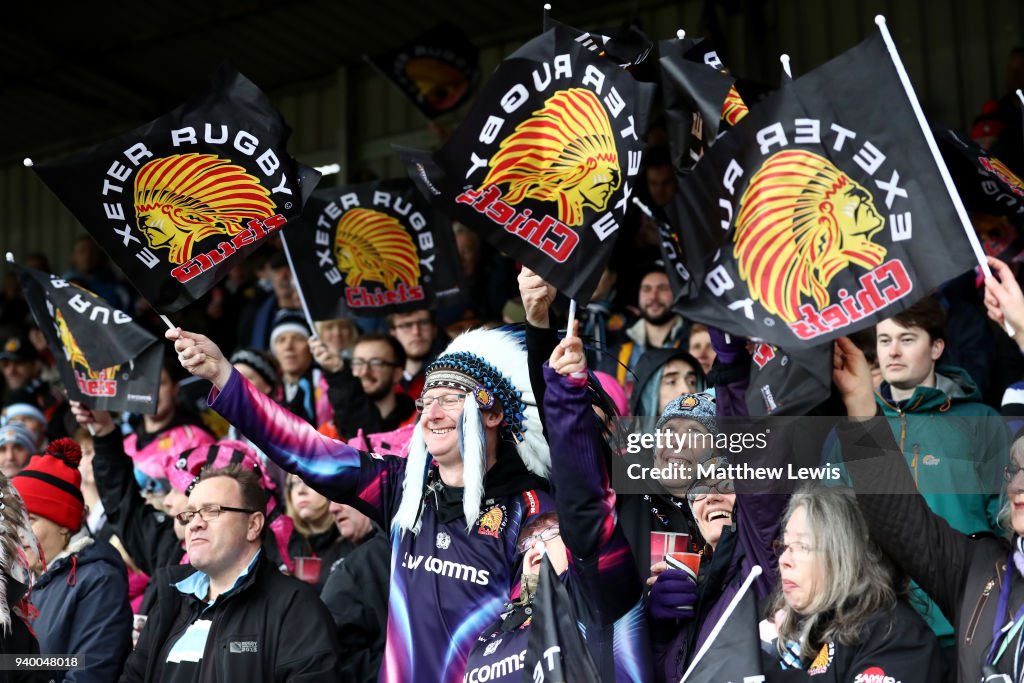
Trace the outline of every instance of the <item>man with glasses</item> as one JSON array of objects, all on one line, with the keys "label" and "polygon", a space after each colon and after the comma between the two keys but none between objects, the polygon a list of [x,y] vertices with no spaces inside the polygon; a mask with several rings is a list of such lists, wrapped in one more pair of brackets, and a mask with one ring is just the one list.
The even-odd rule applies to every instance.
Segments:
[{"label": "man with glasses", "polygon": [[190,683],[203,680],[258,682],[288,680],[338,681],[339,662],[332,619],[313,589],[294,578],[283,575],[266,558],[260,546],[266,523],[264,512],[267,494],[254,471],[236,465],[221,469],[204,471],[191,491],[187,508],[176,516],[185,531],[185,542],[191,565],[172,565],[158,570],[153,580],[158,595],[138,644],[125,666],[122,682],[159,680],[163,683]]},{"label": "man with glasses", "polygon": [[235,371],[216,345],[204,336],[176,329],[168,332],[182,365],[195,375],[212,381],[211,406],[281,467],[302,477],[308,484],[332,500],[357,507],[391,532],[393,555],[386,648],[381,680],[433,683],[461,683],[467,658],[482,626],[495,617],[519,580],[522,559],[515,550],[520,530],[552,506],[545,481],[551,458],[540,422],[521,338],[506,330],[477,330],[460,335],[427,369],[422,412],[413,434],[408,458],[362,452],[323,435],[264,396]]},{"label": "man with glasses", "polygon": [[424,368],[445,348],[450,340],[443,334],[439,335],[433,312],[425,309],[411,312],[389,314],[387,320],[391,335],[400,343],[405,353],[404,371],[400,382],[402,391],[414,399],[420,396],[425,378]]},{"label": "man with glasses", "polygon": [[360,430],[367,434],[392,431],[414,421],[416,416],[413,399],[397,390],[406,359],[402,346],[394,337],[385,334],[371,333],[362,336],[353,349],[351,360],[345,363],[338,354],[317,339],[310,338],[310,347],[317,361],[325,371],[328,388],[328,395],[334,414],[334,424],[340,439],[348,440],[356,436]]}]

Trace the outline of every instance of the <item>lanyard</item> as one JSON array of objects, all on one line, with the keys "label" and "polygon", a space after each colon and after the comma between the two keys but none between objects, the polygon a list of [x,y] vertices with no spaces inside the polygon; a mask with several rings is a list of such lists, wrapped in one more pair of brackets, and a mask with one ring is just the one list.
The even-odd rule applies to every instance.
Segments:
[{"label": "lanyard", "polygon": [[[987,659],[988,663],[994,665],[1005,650],[1013,635],[1019,631],[1024,617],[1024,603],[1019,607],[1011,621],[1001,627],[999,625],[1003,615],[1007,612],[1010,595],[1010,591],[1014,569],[1013,558],[1014,550],[1011,550],[1001,587],[996,618],[993,627],[993,641]],[[1004,643],[997,653],[997,646],[1001,641]]]}]

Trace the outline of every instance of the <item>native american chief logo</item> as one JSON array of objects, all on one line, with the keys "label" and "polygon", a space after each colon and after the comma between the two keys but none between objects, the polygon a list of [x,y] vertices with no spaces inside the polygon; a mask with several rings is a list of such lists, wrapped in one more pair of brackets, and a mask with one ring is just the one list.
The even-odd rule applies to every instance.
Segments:
[{"label": "native american chief logo", "polygon": [[70,331],[61,311],[57,308],[55,318],[60,340],[68,357],[68,361],[73,368],[85,370],[86,378],[100,380],[111,380],[116,378],[120,365],[98,370],[92,370],[79,346]]},{"label": "native american chief logo", "polygon": [[214,235],[233,236],[243,231],[247,221],[254,218],[262,220],[274,214],[275,204],[269,197],[270,192],[243,168],[215,155],[189,153],[151,160],[141,168],[135,180],[134,201],[138,227],[153,249],[169,248],[168,260],[174,264],[182,264],[191,259],[195,245]]},{"label": "native american chief logo", "polygon": [[990,158],[980,157],[978,162],[987,170],[1001,179],[1013,192],[1019,196],[1024,196],[1024,182],[1019,178],[1002,162],[995,158]]},{"label": "native american chief logo", "polygon": [[734,85],[730,89],[723,103],[721,118],[731,125],[737,125],[748,113],[748,108]]},{"label": "native american chief logo", "polygon": [[346,274],[346,285],[358,286],[365,280],[382,283],[385,288],[394,290],[401,282],[412,288],[420,280],[420,269],[417,251],[410,235],[394,217],[380,212],[362,208],[355,208],[344,214],[337,224],[334,251],[339,270]]},{"label": "native american chief logo", "polygon": [[502,141],[497,152],[492,156],[483,186],[507,184],[507,192],[502,199],[513,206],[526,198],[558,202],[558,221],[570,226],[580,226],[583,222],[583,208],[588,206],[599,212],[604,211],[612,194],[620,187],[621,177],[614,137],[607,113],[595,94],[587,89],[574,88],[556,92],[532,116],[518,125],[513,133]]},{"label": "native american chief logo", "polygon": [[823,157],[804,150],[790,150],[773,154],[753,176],[742,197],[735,224],[734,251],[740,277],[747,282],[751,295],[770,313],[790,323],[800,319],[798,311],[805,297],[811,297],[819,310],[830,303],[828,285],[839,272],[852,264],[870,269],[882,264],[887,250],[870,240],[884,227],[884,220],[876,211],[872,194]]}]

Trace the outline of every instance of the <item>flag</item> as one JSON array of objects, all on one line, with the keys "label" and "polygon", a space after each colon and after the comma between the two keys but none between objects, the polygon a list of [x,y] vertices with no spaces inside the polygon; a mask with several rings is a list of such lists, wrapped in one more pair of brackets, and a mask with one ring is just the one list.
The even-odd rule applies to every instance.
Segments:
[{"label": "flag", "polygon": [[749,385],[745,395],[750,416],[805,415],[829,398],[831,390],[832,356],[832,344],[824,344],[796,354],[788,353],[778,347],[759,342],[753,350]]},{"label": "flag", "polygon": [[555,573],[549,557],[546,553],[542,558],[537,590],[532,606],[533,612],[528,643],[525,658],[525,676],[534,683],[599,683],[601,679],[596,665],[591,656],[577,622],[578,618],[566,588]]},{"label": "flag", "polygon": [[682,680],[686,683],[739,683],[764,681],[760,660],[761,644],[758,628],[759,619],[757,602],[754,590],[746,590],[739,598],[734,610],[723,615],[721,621],[726,622],[717,634],[713,631],[709,637],[713,639],[700,660],[690,666]]},{"label": "flag", "polygon": [[449,220],[425,201],[408,178],[372,182],[315,192],[305,208],[302,220],[288,229],[287,244],[295,262],[305,264],[296,273],[312,317],[317,320],[357,316],[381,316],[393,313],[434,307],[436,299],[449,301],[459,294],[459,266]]},{"label": "flag", "polygon": [[153,414],[156,410],[164,348],[156,338],[126,315],[93,293],[52,275],[11,262],[33,316],[53,353],[69,399],[83,402],[92,409]]},{"label": "flag", "polygon": [[432,156],[407,150],[402,153],[410,176],[420,189],[455,219],[478,231],[501,251],[530,267],[563,293],[585,306],[596,286],[624,220],[630,198],[638,183],[649,107],[654,85],[637,82],[629,73],[575,41],[571,32],[556,27],[527,43],[499,65],[464,121],[441,150]]},{"label": "flag", "polygon": [[217,70],[202,91],[173,111],[133,131],[71,156],[34,166],[34,170],[107,253],[154,308],[163,313],[174,313],[206,293],[237,263],[300,213],[304,198],[313,188],[320,174],[299,165],[285,150],[290,130],[268,99],[253,83],[227,65]]},{"label": "flag", "polygon": [[613,61],[621,68],[628,70],[643,63],[650,54],[654,44],[638,27],[631,25],[624,25],[614,32],[605,33],[580,30],[551,18],[545,12],[543,29],[546,31],[552,28],[559,27],[570,33],[575,41],[590,50]]},{"label": "flag", "polygon": [[400,90],[420,111],[424,116],[431,120],[460,106],[469,96],[478,78],[479,50],[458,27],[445,21],[396,49],[374,56],[365,56],[366,60],[383,76]]},{"label": "flag", "polygon": [[678,38],[660,42],[663,96],[673,164],[679,173],[689,171],[712,145],[720,133],[739,122],[749,112],[735,86],[736,79],[729,75],[725,66],[709,41],[701,39]]},{"label": "flag", "polygon": [[944,126],[933,126],[933,133],[967,210],[972,213],[972,222],[981,239],[985,254],[1010,262],[1024,251],[1024,183],[1008,166],[971,140],[965,138],[952,129]]},{"label": "flag", "polygon": [[669,223],[678,231],[687,270],[698,285],[675,308],[689,318],[796,353],[872,325],[903,310],[943,282],[971,269],[977,262],[965,225],[947,188],[944,177],[881,36],[877,34],[772,95],[717,141],[693,172],[681,180],[678,200],[668,207]]}]

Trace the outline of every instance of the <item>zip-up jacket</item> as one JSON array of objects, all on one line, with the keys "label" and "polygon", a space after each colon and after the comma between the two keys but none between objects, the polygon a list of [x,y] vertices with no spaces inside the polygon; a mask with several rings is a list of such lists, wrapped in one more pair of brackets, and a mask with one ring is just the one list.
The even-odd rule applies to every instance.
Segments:
[{"label": "zip-up jacket", "polygon": [[511,444],[499,442],[496,464],[486,473],[481,514],[469,531],[462,507],[462,489],[444,485],[431,464],[426,490],[404,492],[423,498],[420,533],[401,533],[391,526],[401,498],[406,462],[403,458],[361,452],[320,433],[261,394],[235,370],[222,391],[211,391],[210,405],[285,470],[296,474],[329,499],[354,506],[392,533],[392,568],[386,648],[380,680],[407,683],[455,683],[462,680],[470,650],[483,627],[495,620],[520,577],[522,558],[516,549],[519,531],[532,517],[553,508],[545,481],[528,472]]},{"label": "zip-up jacket", "polygon": [[[341,680],[338,673],[341,668],[333,623],[329,614],[313,588],[293,578],[282,575],[261,556],[238,589],[218,600],[202,616],[211,622],[198,676],[200,683],[278,683],[317,683]],[[135,650],[127,661],[120,683],[159,683],[171,647],[200,615],[206,604],[194,596],[181,593],[174,585],[198,571],[189,564],[161,568],[153,577],[157,598]]]},{"label": "zip-up jacket", "polygon": [[[874,538],[882,548],[934,601],[955,627],[958,680],[962,683],[977,683],[981,678],[981,670],[992,642],[993,624],[1005,624],[1024,602],[1024,578],[1011,566],[1011,592],[1006,615],[996,615],[1000,588],[1007,568],[1010,546],[1006,540],[987,536],[970,537],[953,529],[946,520],[934,513],[919,493],[888,426],[880,418],[864,422],[847,421],[837,427],[844,459],[857,493],[857,501]],[[1012,648],[996,665],[998,672],[1012,674]]]}]

